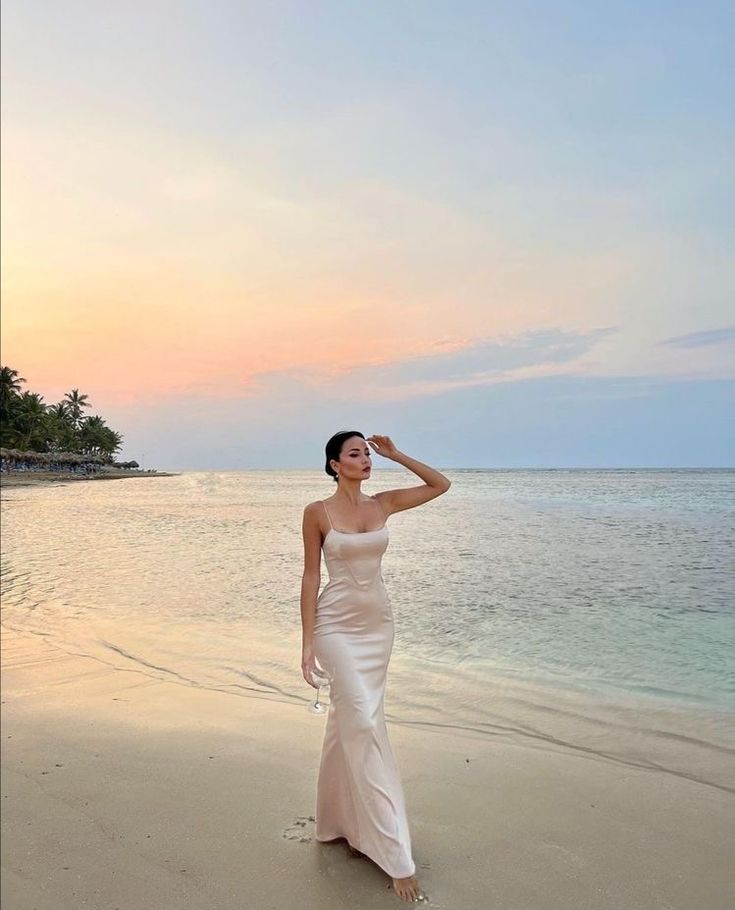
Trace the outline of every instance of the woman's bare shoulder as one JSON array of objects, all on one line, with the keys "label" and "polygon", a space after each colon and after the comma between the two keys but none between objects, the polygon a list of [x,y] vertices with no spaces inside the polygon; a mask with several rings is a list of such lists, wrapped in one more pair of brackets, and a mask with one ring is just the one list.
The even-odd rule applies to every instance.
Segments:
[{"label": "woman's bare shoulder", "polygon": [[307,504],[304,508],[304,514],[315,512],[323,508],[324,500],[318,499]]}]

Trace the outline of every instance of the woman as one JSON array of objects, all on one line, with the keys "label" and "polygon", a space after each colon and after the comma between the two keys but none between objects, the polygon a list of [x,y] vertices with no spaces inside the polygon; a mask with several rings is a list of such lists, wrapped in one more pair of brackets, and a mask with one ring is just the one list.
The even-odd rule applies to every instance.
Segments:
[{"label": "woman", "polygon": [[[302,641],[302,672],[307,683],[316,687],[311,674],[322,669],[330,679],[330,706],[324,738],[317,786],[316,837],[319,842],[345,838],[352,848],[374,860],[391,878],[396,894],[405,901],[423,900],[415,873],[401,779],[387,735],[383,705],[386,675],[394,638],[392,607],[381,574],[381,558],[388,545],[387,517],[397,512],[421,505],[449,490],[450,481],[441,473],[397,450],[390,437],[377,435],[366,438],[358,430],[336,433],[327,443],[325,471],[338,483],[334,496],[308,504],[303,512],[304,568],[301,593]],[[370,477],[371,459],[369,445],[375,452],[410,469],[425,482],[420,486],[384,491],[369,496],[361,491],[361,483]],[[321,553],[323,547],[330,580],[319,595]]]}]

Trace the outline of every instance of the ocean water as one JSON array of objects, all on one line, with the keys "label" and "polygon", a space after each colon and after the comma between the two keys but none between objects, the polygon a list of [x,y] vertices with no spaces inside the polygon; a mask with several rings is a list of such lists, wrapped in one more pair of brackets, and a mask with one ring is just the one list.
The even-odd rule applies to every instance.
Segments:
[{"label": "ocean water", "polygon": [[[608,730],[606,755],[617,751],[621,729],[635,726],[692,739],[692,718],[699,717],[701,743],[722,747],[735,711],[735,470],[446,470],[453,483],[449,493],[423,506],[389,517],[390,543],[383,560],[383,574],[395,614],[396,634],[385,714],[395,722],[453,725],[498,733],[507,728],[521,736],[576,746],[585,738],[568,718],[571,713],[587,718],[587,742]],[[238,695],[307,703],[313,693],[300,674],[301,515],[305,503],[332,495],[334,484],[320,471],[185,472],[179,476],[3,489],[2,623],[103,661],[180,684],[213,686]],[[421,482],[406,470],[377,470],[363,488],[367,493]]]}]

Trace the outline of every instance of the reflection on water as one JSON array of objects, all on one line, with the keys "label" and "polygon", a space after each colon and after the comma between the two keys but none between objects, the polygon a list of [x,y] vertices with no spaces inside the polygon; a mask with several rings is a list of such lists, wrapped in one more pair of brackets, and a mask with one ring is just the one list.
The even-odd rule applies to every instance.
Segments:
[{"label": "reflection on water", "polygon": [[[391,541],[382,566],[396,618],[396,640],[385,708],[395,721],[463,725],[551,741],[561,727],[562,704],[574,713],[609,710],[605,723],[614,724],[625,710],[693,713],[709,721],[708,735],[720,736],[720,712],[735,709],[735,588],[731,563],[735,533],[735,471],[447,471],[454,484],[447,496],[389,518]],[[300,675],[301,512],[306,502],[332,495],[327,476],[313,471],[191,472],[172,477],[3,490],[3,624],[42,634],[72,650],[193,685],[209,685],[244,695],[306,701],[311,694]],[[406,471],[377,471],[366,492],[417,483]],[[534,707],[541,717],[550,697],[553,686],[555,730],[536,724],[524,732],[520,717]],[[526,696],[510,708],[522,687]]]}]

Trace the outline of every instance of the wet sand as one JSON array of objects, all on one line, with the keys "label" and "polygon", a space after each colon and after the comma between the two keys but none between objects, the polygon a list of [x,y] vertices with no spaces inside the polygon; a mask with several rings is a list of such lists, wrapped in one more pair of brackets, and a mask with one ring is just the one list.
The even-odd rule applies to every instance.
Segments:
[{"label": "wet sand", "polygon": [[[205,908],[213,910],[263,910],[290,906],[322,910],[402,906],[385,874],[370,861],[352,855],[344,843],[318,844],[314,839],[314,791],[325,718],[310,715],[303,706],[151,677],[132,664],[128,670],[48,644],[42,636],[2,627],[2,898],[12,910],[114,910]],[[432,908],[538,910],[723,910],[735,905],[731,850],[735,839],[735,799],[729,790],[650,769],[635,769],[597,757],[533,748],[466,731],[429,730],[421,725],[389,724],[389,731],[404,782],[418,877]]]}]

